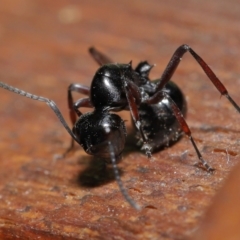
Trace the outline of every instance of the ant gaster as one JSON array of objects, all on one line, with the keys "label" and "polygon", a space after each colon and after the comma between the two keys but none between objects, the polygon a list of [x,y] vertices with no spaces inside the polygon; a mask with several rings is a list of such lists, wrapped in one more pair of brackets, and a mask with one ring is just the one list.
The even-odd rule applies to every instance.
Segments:
[{"label": "ant gaster", "polygon": [[[42,101],[49,105],[73,139],[70,149],[73,147],[74,140],[82,146],[86,153],[105,159],[111,159],[116,180],[123,195],[130,205],[137,209],[141,209],[129,196],[121,181],[116,163],[120,156],[124,148],[126,136],[126,128],[124,122],[118,115],[110,112],[117,112],[123,110],[129,110],[131,114],[132,120],[137,130],[136,136],[146,155],[150,158],[153,151],[159,150],[160,148],[178,140],[182,133],[185,133],[189,138],[196,152],[200,163],[209,173],[214,170],[203,158],[195,143],[190,130],[184,118],[186,114],[186,101],[180,89],[170,80],[180,62],[183,55],[188,51],[199,64],[211,81],[221,94],[225,96],[240,114],[240,108],[229,95],[226,89],[202,58],[195,53],[188,45],[182,45],[176,50],[161,77],[154,81],[149,81],[149,73],[153,66],[146,61],[139,63],[135,69],[132,68],[132,63],[126,64],[113,63],[108,57],[98,51],[94,47],[89,49],[91,55],[98,63],[101,67],[97,71],[94,77],[90,88],[80,84],[71,84],[68,89],[68,105],[70,112],[71,121],[74,126],[72,131],[68,126],[57,106],[53,101],[43,97],[34,95],[0,82],[0,87],[35,100]],[[88,96],[75,101],[73,101],[72,92],[77,92]],[[85,107],[93,108],[94,110],[83,115],[78,108]]]}]

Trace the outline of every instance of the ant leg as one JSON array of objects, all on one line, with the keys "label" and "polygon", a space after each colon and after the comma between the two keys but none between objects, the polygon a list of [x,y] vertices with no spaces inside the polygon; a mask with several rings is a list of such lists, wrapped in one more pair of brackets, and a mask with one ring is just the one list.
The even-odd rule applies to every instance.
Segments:
[{"label": "ant leg", "polygon": [[240,108],[230,96],[227,90],[220,80],[218,78],[211,69],[199,55],[189,46],[185,44],[177,48],[177,49],[173,55],[161,77],[158,83],[156,88],[156,92],[162,90],[166,83],[169,82],[180,62],[184,54],[188,51],[194,58],[199,64],[208,77],[220,93],[226,97],[237,111],[240,113]]},{"label": "ant leg", "polygon": [[[90,93],[90,88],[81,84],[75,83],[76,84],[71,84],[68,88],[68,95],[67,97],[68,101],[68,105],[70,117],[73,126],[76,123],[77,119],[76,113],[79,117],[81,116],[81,112],[79,111],[77,106],[75,106],[75,104],[73,100],[72,91],[77,92],[85,95],[89,95]],[[74,145],[74,141],[72,140],[71,139],[71,144],[70,146],[63,155],[65,156],[65,155],[73,149]]]},{"label": "ant leg", "polygon": [[189,138],[195,150],[200,161],[199,163],[204,166],[207,171],[209,172],[213,172],[215,170],[209,165],[208,165],[207,161],[204,160],[192,136],[190,129],[183,116],[182,113],[178,107],[172,99],[167,93],[163,91],[159,91],[150,98],[145,101],[144,102],[144,103],[151,104],[155,104],[165,98],[166,99],[170,102],[171,106],[171,108],[180,126],[183,131]]},{"label": "ant leg", "polygon": [[128,102],[131,115],[136,127],[139,131],[141,135],[143,143],[142,150],[145,150],[145,152],[149,159],[152,155],[151,152],[151,147],[149,143],[148,144],[148,139],[146,135],[144,133],[140,119],[139,113],[138,110],[138,106],[141,102],[141,95],[137,87],[134,83],[125,80],[124,86],[126,95]]},{"label": "ant leg", "polygon": [[89,52],[95,61],[101,66],[105,64],[112,63],[113,61],[107,57],[107,56],[100,52],[96,49],[94,47],[90,47],[92,48],[89,48]]},{"label": "ant leg", "polygon": [[116,156],[115,156],[113,147],[111,143],[109,141],[108,143],[110,151],[111,160],[113,168],[116,181],[122,194],[126,200],[131,206],[137,210],[141,210],[140,206],[136,204],[133,200],[128,194],[125,188],[124,187],[120,177],[119,171],[116,162]]},{"label": "ant leg", "polygon": [[92,104],[90,100],[90,98],[82,98],[78,100],[73,104],[73,108],[76,113],[78,116],[79,118],[82,114],[83,113],[78,110],[78,109],[82,107],[93,108]]},{"label": "ant leg", "polygon": [[75,111],[73,98],[72,93],[74,91],[85,95],[89,95],[90,91],[90,88],[86,86],[79,84],[71,84],[68,88],[68,105],[70,117],[71,121],[73,125],[75,124],[77,119],[76,115],[76,111]]},{"label": "ant leg", "polygon": [[[83,113],[78,110],[78,109],[82,107],[86,107],[91,108],[93,107],[89,98],[82,98],[78,100],[72,105],[72,109],[69,111],[72,111],[72,113],[75,113],[74,116],[75,118],[77,113],[78,116],[79,118],[82,114]],[[63,156],[67,156],[65,155],[70,152],[74,147],[74,141],[72,138],[70,146],[63,155]],[[75,121],[73,125],[77,122]]]},{"label": "ant leg", "polygon": [[7,90],[23,96],[31,99],[39,101],[44,102],[53,110],[55,114],[58,118],[64,127],[74,140],[80,144],[74,133],[72,131],[67,124],[60,111],[54,101],[50,100],[50,99],[35,95],[24,91],[14,87],[6,84],[2,82],[0,82],[0,87]]}]

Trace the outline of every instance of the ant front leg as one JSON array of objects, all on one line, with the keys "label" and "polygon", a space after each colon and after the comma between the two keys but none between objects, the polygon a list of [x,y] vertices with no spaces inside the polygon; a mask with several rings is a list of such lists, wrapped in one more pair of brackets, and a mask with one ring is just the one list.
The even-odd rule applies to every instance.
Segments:
[{"label": "ant front leg", "polygon": [[239,113],[240,113],[240,108],[230,96],[227,90],[220,80],[218,78],[211,69],[201,57],[189,46],[185,44],[177,48],[177,49],[173,55],[161,77],[160,80],[157,85],[155,93],[163,89],[167,82],[169,82],[180,62],[184,54],[188,51],[194,58],[199,64],[213,84],[221,94],[225,96]]},{"label": "ant front leg", "polygon": [[76,114],[76,112],[78,116],[80,116],[78,112],[76,111],[76,107],[73,106],[75,105],[74,103],[72,93],[73,91],[76,92],[89,96],[90,90],[90,88],[81,84],[71,84],[68,88],[68,105],[70,117],[71,121],[73,125],[75,124],[77,119]]},{"label": "ant front leg", "polygon": [[150,98],[145,101],[144,102],[144,103],[151,104],[155,104],[159,102],[163,99],[165,98],[166,99],[170,102],[172,111],[176,118],[182,130],[189,138],[193,146],[200,161],[199,164],[204,166],[207,171],[209,172],[213,172],[215,170],[209,165],[208,165],[207,161],[204,160],[195,142],[192,136],[192,134],[189,127],[184,118],[181,111],[176,104],[172,99],[167,93],[163,91],[159,91]]},{"label": "ant front leg", "polygon": [[[90,88],[86,86],[79,84],[71,84],[68,88],[68,105],[70,117],[73,126],[75,124],[77,120],[77,115],[79,118],[82,114],[78,109],[81,107],[87,107],[92,108],[92,106],[91,102],[89,98],[82,98],[78,100],[74,103],[72,93],[74,91],[85,95],[89,95],[90,91]],[[64,155],[64,156],[73,149],[74,145],[74,141],[72,138],[70,147],[67,149]]]},{"label": "ant front leg", "polygon": [[152,148],[148,142],[148,138],[147,137],[144,133],[141,122],[138,110],[138,106],[140,105],[141,101],[141,95],[139,91],[137,86],[133,83],[129,81],[125,80],[124,86],[126,95],[128,102],[131,115],[136,127],[140,133],[143,143],[142,150],[145,150],[146,155],[150,158],[152,157],[151,150]]},{"label": "ant front leg", "polygon": [[[75,112],[78,116],[79,118],[82,114],[83,113],[78,110],[78,109],[82,107],[92,108],[93,107],[91,102],[89,98],[83,98],[78,100],[73,104],[73,108]],[[68,152],[72,150],[74,146],[74,141],[72,138],[70,148],[66,151]],[[77,122],[75,120],[75,123],[73,125]]]}]

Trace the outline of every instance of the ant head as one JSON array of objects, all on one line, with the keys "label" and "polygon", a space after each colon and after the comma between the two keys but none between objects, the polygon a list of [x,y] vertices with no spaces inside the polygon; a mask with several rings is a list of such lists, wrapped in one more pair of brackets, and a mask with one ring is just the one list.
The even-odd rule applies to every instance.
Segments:
[{"label": "ant head", "polygon": [[88,154],[96,156],[100,158],[107,159],[111,158],[111,154],[113,154],[109,152],[109,142],[111,143],[113,150],[114,155],[117,157],[121,154],[124,148],[126,135],[126,128],[124,122],[118,115],[110,113],[106,110],[96,110],[92,112],[87,113],[81,116],[74,126],[73,131],[79,141],[81,145]]}]

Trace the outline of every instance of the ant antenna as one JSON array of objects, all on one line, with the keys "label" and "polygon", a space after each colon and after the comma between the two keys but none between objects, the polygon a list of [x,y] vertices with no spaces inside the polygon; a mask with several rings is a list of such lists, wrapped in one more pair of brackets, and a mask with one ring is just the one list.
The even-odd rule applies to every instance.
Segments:
[{"label": "ant antenna", "polygon": [[129,195],[127,192],[127,190],[125,189],[121,180],[118,168],[117,169],[116,159],[113,148],[112,144],[109,141],[108,143],[110,151],[111,160],[113,168],[116,181],[122,194],[126,200],[131,206],[137,210],[141,210],[141,207],[136,203],[134,201]]},{"label": "ant antenna", "polygon": [[0,87],[7,90],[25,97],[35,100],[39,101],[44,102],[52,109],[62,124],[67,131],[76,142],[78,142],[77,138],[76,137],[71,130],[67,124],[60,111],[54,101],[44,97],[35,95],[24,91],[22,90],[6,84],[2,82],[0,82]]}]

